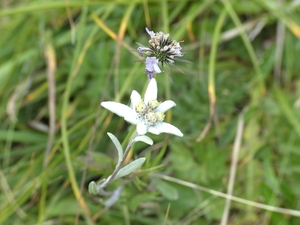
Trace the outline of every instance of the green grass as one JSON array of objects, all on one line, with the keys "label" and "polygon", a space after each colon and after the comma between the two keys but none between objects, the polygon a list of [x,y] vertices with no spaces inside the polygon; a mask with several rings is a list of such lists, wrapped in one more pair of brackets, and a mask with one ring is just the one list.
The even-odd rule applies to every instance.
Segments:
[{"label": "green grass", "polygon": [[[182,1],[178,0],[92,1],[33,1],[26,0],[16,1],[2,0],[0,7],[0,224],[174,224],[181,225],[212,224],[274,224],[287,225],[300,223],[299,193],[300,179],[300,101],[299,56],[300,48],[300,5],[294,1],[258,0],[252,1],[224,0]],[[144,27],[156,32],[162,31],[178,41],[183,40],[184,59],[193,63],[175,63],[185,74],[174,68],[170,70],[172,83],[166,73],[156,75],[159,92],[158,100],[172,99],[178,105],[167,113],[166,120],[179,128],[185,134],[182,138],[164,134],[158,136],[149,134],[155,143],[151,147],[139,142],[134,147],[129,160],[146,156],[146,161],[138,171],[110,184],[106,190],[111,191],[121,185],[125,185],[120,198],[111,208],[105,208],[101,202],[105,197],[88,194],[88,183],[103,179],[111,174],[117,161],[117,152],[106,133],[113,133],[125,147],[133,128],[121,118],[100,107],[100,101],[116,101],[128,105],[132,89],[142,93],[148,85],[143,63],[134,62],[140,59],[135,50],[138,42],[146,45],[149,37]]]}]

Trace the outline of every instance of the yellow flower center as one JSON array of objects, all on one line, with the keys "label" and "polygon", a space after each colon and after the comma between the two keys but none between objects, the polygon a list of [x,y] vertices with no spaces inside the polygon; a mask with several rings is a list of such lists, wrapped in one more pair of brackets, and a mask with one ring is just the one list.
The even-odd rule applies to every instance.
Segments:
[{"label": "yellow flower center", "polygon": [[136,112],[141,113],[142,113],[142,114],[146,112],[147,108],[147,107],[143,101],[140,101],[136,106]]},{"label": "yellow flower center", "polygon": [[156,101],[158,100],[153,99],[149,101],[148,104],[151,109],[156,109],[160,103],[161,102]]},{"label": "yellow flower center", "polygon": [[165,116],[163,112],[157,111],[157,107],[161,104],[155,99],[153,99],[149,101],[147,105],[142,101],[139,102],[135,107],[135,109],[138,115],[137,115],[139,119],[145,120],[145,123],[150,125],[154,125],[158,122],[162,122],[163,121]]},{"label": "yellow flower center", "polygon": [[146,115],[146,117],[147,121],[151,123],[155,123],[157,120],[157,118],[155,112],[148,112]]},{"label": "yellow flower center", "polygon": [[156,112],[156,117],[157,121],[163,122],[161,121],[163,121],[165,117],[164,113],[159,111],[160,112]]}]

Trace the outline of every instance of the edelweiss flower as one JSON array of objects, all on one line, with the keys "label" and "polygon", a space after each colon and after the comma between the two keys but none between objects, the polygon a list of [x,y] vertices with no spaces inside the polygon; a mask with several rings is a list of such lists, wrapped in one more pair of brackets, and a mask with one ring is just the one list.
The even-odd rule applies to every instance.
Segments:
[{"label": "edelweiss flower", "polygon": [[164,113],[169,109],[176,105],[174,101],[168,100],[161,103],[157,101],[157,85],[156,81],[153,77],[149,82],[143,101],[139,93],[134,90],[131,95],[131,105],[130,107],[126,105],[119,103],[109,101],[107,102],[102,102],[101,105],[112,112],[123,118],[128,122],[133,124],[137,126],[137,132],[139,135],[143,135],[149,132],[157,135],[161,133],[168,133],[176,135],[182,137],[183,135],[181,131],[176,127],[168,123],[163,122],[165,116]]},{"label": "edelweiss flower", "polygon": [[[147,60],[150,56],[150,58],[154,58],[160,62],[163,68],[164,64],[171,65],[173,65],[176,60],[179,60],[179,59],[175,57],[180,57],[184,56],[181,50],[180,42],[178,42],[169,38],[169,34],[164,34],[162,31],[155,33],[147,28],[146,29],[147,33],[149,34],[151,38],[149,41],[149,47],[146,47],[141,44],[138,43],[139,46],[137,50],[140,54],[142,57],[144,54],[147,56],[146,61],[146,71],[148,75],[148,79],[149,77],[149,71],[151,76],[152,74],[150,73],[154,71],[151,71],[147,70]],[[161,73],[156,71],[155,71],[157,73]]]}]

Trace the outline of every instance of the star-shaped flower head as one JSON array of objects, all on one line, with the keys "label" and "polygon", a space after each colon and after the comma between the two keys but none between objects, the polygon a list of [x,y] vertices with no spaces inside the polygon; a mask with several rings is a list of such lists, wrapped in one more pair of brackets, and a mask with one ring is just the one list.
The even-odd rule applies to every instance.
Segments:
[{"label": "star-shaped flower head", "polygon": [[122,117],[128,122],[132,124],[136,125],[136,130],[139,135],[144,135],[148,132],[152,133],[157,135],[161,133],[168,133],[176,135],[182,137],[183,135],[181,131],[176,127],[168,123],[163,122],[165,117],[164,113],[169,109],[176,106],[175,102],[168,100],[161,103],[157,101],[157,85],[156,81],[153,77],[149,83],[143,100],[140,94],[133,89],[130,99],[131,97],[131,105],[129,106],[120,103],[108,101],[100,104],[107,109],[121,117]]},{"label": "star-shaped flower head", "polygon": [[180,42],[173,40],[169,37],[169,34],[164,34],[162,31],[155,33],[147,28],[146,29],[147,33],[150,35],[149,46],[150,47],[146,47],[141,44],[138,43],[139,46],[137,50],[140,54],[142,56],[146,55],[146,71],[149,79],[153,78],[151,76],[161,72],[154,70],[151,71],[147,69],[147,59],[149,62],[149,57],[153,58],[159,62],[160,62],[162,67],[166,64],[167,65],[174,65],[175,60],[181,61],[185,61],[183,60],[179,60],[178,57],[182,57],[184,55],[181,51],[181,49]]}]

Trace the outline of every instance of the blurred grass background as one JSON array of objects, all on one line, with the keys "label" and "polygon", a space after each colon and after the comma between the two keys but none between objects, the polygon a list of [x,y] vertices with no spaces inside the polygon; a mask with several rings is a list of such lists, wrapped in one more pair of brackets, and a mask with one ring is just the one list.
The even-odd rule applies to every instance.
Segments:
[{"label": "blurred grass background", "polygon": [[[175,0],[59,1],[2,0],[0,4],[0,122],[0,224],[175,224],[179,225],[214,224],[300,224],[300,82],[299,78],[300,70],[299,56],[300,48],[300,2],[296,0],[230,0],[216,1],[212,0],[190,1]],[[175,125],[186,135],[182,138],[163,134],[158,136],[149,135],[154,141],[154,145],[136,144],[132,152],[131,159],[144,156],[148,159],[139,171],[109,185],[108,191],[125,184],[121,197],[116,204],[106,209],[101,203],[101,196],[90,195],[87,190],[89,182],[107,177],[112,171],[116,162],[116,150],[105,133],[112,132],[125,145],[132,127],[122,119],[99,107],[99,103],[104,100],[118,101],[127,104],[132,90],[143,91],[147,83],[144,65],[135,61],[140,59],[134,51],[138,42],[146,45],[149,37],[145,30],[145,26],[155,32],[162,31],[178,41],[183,40],[184,59],[189,60],[192,64],[178,62],[177,66],[186,74],[171,68],[172,83],[166,73],[156,75],[160,100],[173,99],[178,105],[167,114],[167,121]],[[227,203],[223,192],[240,198]],[[239,199],[250,200],[242,203]]]}]

